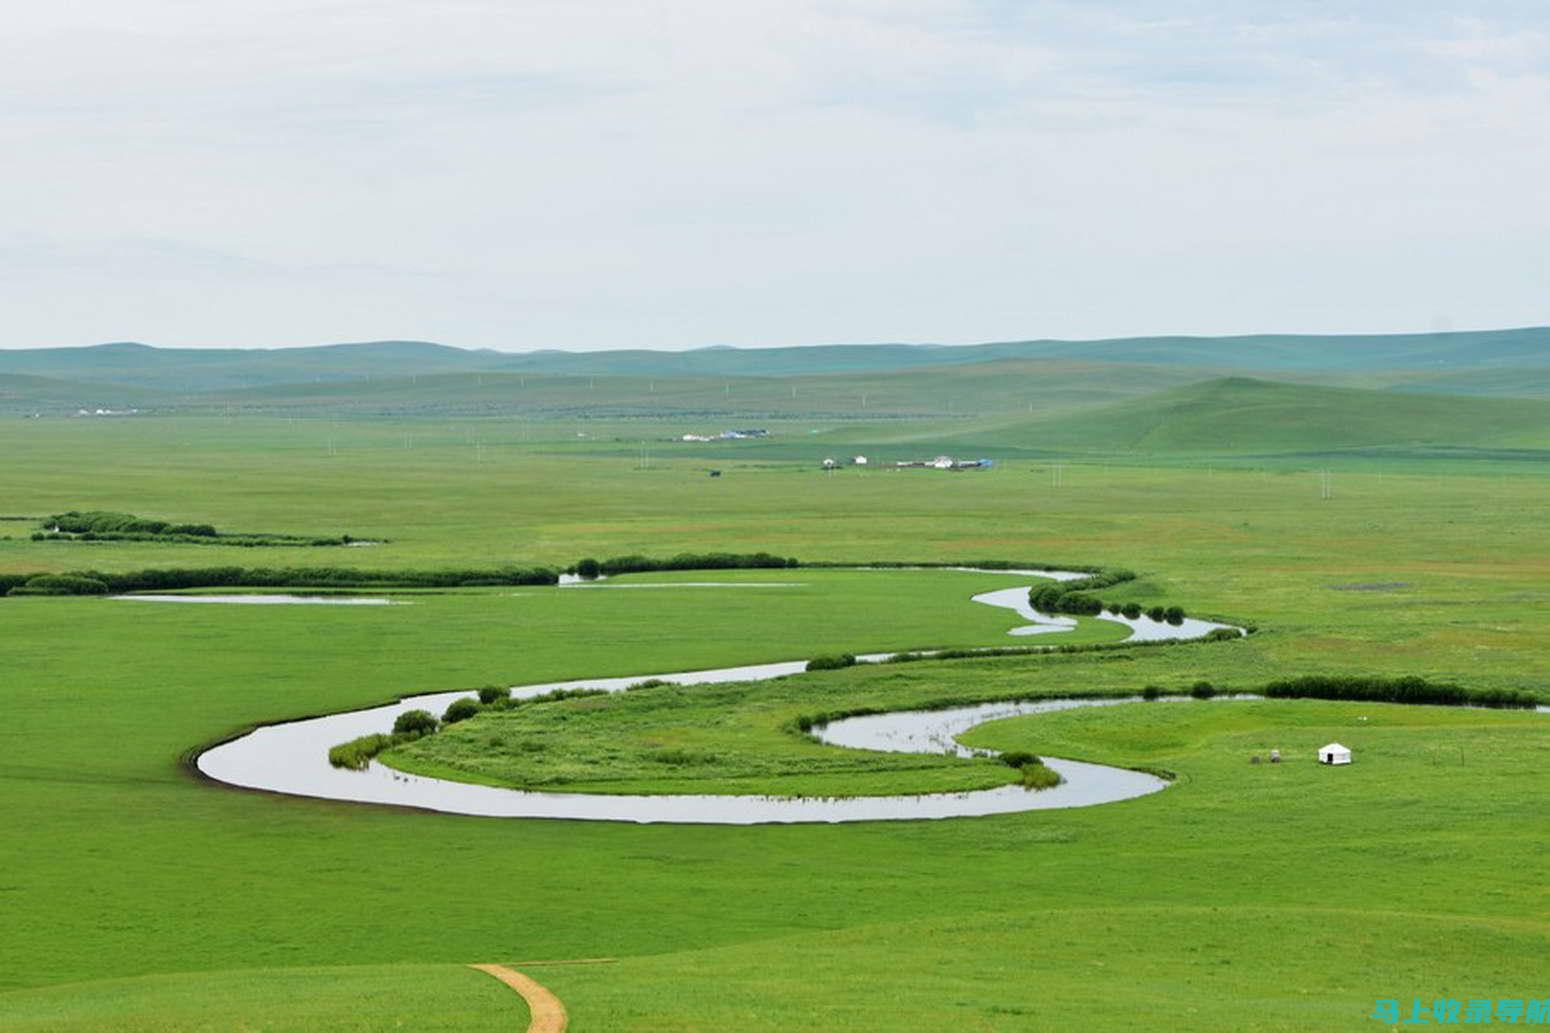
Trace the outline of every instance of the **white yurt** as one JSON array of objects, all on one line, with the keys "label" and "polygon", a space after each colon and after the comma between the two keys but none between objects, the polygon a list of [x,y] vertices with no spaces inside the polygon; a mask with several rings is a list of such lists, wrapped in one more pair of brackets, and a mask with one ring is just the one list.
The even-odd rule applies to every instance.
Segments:
[{"label": "white yurt", "polygon": [[1319,750],[1318,759],[1320,763],[1335,765],[1351,764],[1351,750],[1340,743],[1334,742],[1323,747]]}]

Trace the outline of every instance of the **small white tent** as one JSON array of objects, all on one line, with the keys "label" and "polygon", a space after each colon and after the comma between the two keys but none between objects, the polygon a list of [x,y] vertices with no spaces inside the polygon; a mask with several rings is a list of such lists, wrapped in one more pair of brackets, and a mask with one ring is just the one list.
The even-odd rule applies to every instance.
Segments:
[{"label": "small white tent", "polygon": [[1321,763],[1333,765],[1351,764],[1351,750],[1335,741],[1320,749],[1318,758]]}]

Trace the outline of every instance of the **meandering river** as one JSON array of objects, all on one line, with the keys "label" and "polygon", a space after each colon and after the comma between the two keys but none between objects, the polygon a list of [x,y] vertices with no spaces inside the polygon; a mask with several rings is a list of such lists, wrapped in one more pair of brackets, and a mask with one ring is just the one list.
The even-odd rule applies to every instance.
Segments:
[{"label": "meandering river", "polygon": [[[745,825],[750,824],[931,819],[1086,806],[1132,798],[1159,791],[1169,783],[1148,773],[1057,758],[1044,759],[1063,778],[1061,785],[1040,791],[1013,785],[978,791],[890,796],[811,798],[746,795],[614,795],[517,790],[475,785],[402,773],[374,760],[363,772],[332,767],[327,758],[329,748],[360,736],[390,731],[397,714],[417,708],[439,713],[467,691],[422,694],[383,706],[264,726],[204,751],[197,759],[198,770],[210,778],[234,786],[300,796],[409,807],[475,816]],[[973,755],[954,738],[980,723],[1016,714],[1115,704],[1120,699],[987,704],[925,712],[906,711],[840,720],[814,731],[815,737],[836,747]],[[689,672],[660,673],[515,686],[510,692],[517,697],[536,696],[559,689],[621,690],[649,678],[685,685],[766,680],[805,671],[805,659]],[[1013,635],[1056,634],[1076,627],[1075,619],[1041,614],[1028,605],[1028,585],[973,595],[974,602],[1013,610],[1030,623],[1008,632]],[[1180,625],[1104,614],[1103,618],[1131,627],[1130,641],[1198,638],[1223,625],[1190,619]],[[1072,580],[1085,576],[1074,571],[979,571]],[[894,654],[858,656],[860,662],[878,662]]]}]

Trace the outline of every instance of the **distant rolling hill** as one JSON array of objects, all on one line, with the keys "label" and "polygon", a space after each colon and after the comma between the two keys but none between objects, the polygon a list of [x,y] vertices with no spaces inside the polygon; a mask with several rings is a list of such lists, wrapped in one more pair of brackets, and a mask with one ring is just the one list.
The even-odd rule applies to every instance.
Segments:
[{"label": "distant rolling hill", "polygon": [[1196,379],[1197,374],[1173,369],[1052,360],[1024,360],[872,372],[778,377],[629,376],[484,372],[277,385],[205,394],[186,400],[185,407],[231,408],[286,414],[321,412],[364,414],[506,413],[533,416],[681,416],[725,419],[771,417],[870,418],[884,416],[944,416],[975,418],[990,414],[1059,411],[1115,401]]},{"label": "distant rolling hill", "polygon": [[0,373],[0,411],[24,412],[106,408],[115,410],[168,404],[174,399],[165,392],[132,386],[107,383],[87,383],[23,374]]},{"label": "distant rolling hill", "polygon": [[25,350],[0,350],[0,373],[25,374],[87,382],[106,382],[187,394],[272,384],[348,380],[485,369],[511,357],[502,353],[465,350],[427,342],[385,341],[282,349],[167,349],[125,342],[84,347]]},{"label": "distant rolling hill", "polygon": [[956,347],[891,344],[759,349],[712,348],[686,352],[616,351],[590,353],[470,351],[427,342],[386,341],[281,349],[162,349],[134,343],[34,350],[0,350],[0,411],[55,415],[81,408],[138,406],[165,412],[247,411],[307,415],[361,415],[692,416],[733,419],[821,416],[825,418],[923,417],[989,418],[1060,413],[1233,375],[1403,392],[1550,398],[1550,328],[1418,335],[1328,336],[1156,337],[1101,341],[1025,341]]},{"label": "distant rolling hill", "polygon": [[845,344],[753,349],[721,347],[680,352],[623,350],[584,353],[472,351],[427,342],[386,341],[275,349],[162,349],[132,342],[77,348],[0,350],[0,372],[94,382],[107,381],[189,393],[280,384],[482,371],[555,375],[693,377],[780,377],[882,372],[991,362],[1037,360],[1285,374],[1354,374],[1391,371],[1444,376],[1462,371],[1550,365],[1550,327],[1507,330],[1385,335],[1256,335],[1225,337],[1174,336],[1083,341],[1039,340],[960,346],[889,344]]},{"label": "distant rolling hill", "polygon": [[1042,417],[967,430],[954,437],[964,445],[1007,446],[1030,450],[1060,449],[1136,453],[1267,454],[1312,453],[1377,447],[1484,446],[1507,448],[1542,448],[1550,445],[1550,401],[1425,395],[1297,384],[1229,376],[1063,416]]}]

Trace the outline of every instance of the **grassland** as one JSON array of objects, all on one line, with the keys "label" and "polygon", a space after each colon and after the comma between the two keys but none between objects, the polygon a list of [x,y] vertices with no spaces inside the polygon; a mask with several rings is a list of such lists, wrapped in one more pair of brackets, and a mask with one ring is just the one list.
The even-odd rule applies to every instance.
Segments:
[{"label": "grassland", "polygon": [[[1251,1029],[1365,1028],[1375,997],[1541,996],[1550,902],[1542,879],[1550,720],[1542,715],[1316,703],[1166,704],[1022,720],[977,731],[983,745],[1177,770],[1180,783],[1157,796],[1094,809],[932,823],[732,829],[466,819],[221,790],[189,777],[182,753],[256,721],[350,707],[416,691],[783,659],[818,652],[1001,640],[1015,618],[964,598],[1008,579],[959,574],[884,575],[825,573],[835,588],[417,594],[414,606],[387,608],[168,607],[85,599],[0,600],[0,799],[13,832],[0,841],[0,1028],[33,1031],[242,1027],[356,1030],[520,1022],[520,1002],[460,963],[609,956],[616,964],[536,970],[584,1030],[989,1029]],[[1294,672],[1409,674],[1549,693],[1550,528],[1542,522],[1550,487],[1532,463],[1345,459],[1328,502],[1300,459],[1153,464],[1114,455],[1067,466],[1057,488],[1047,460],[1011,458],[984,474],[817,472],[814,458],[862,442],[905,455],[942,444],[942,426],[798,424],[767,446],[639,455],[647,427],[631,423],[178,421],[5,423],[0,468],[8,516],[106,508],[235,526],[390,538],[349,558],[375,569],[498,561],[566,564],[584,555],[766,549],[814,560],[1001,558],[1132,567],[1143,575],[1113,595],[1257,623],[1245,642],[1122,652],[909,664],[802,676],[726,698],[724,734],[745,749],[779,748],[790,712],[842,700],[887,701],[1214,683],[1243,688]],[[128,569],[186,563],[187,551],[148,543],[58,543],[0,539],[0,570]],[[1312,766],[1305,749],[1331,737],[1355,747],[1358,763],[1338,773]],[[252,562],[251,552],[206,546],[201,563]],[[1275,769],[1246,759],[1275,744],[1291,759]],[[959,584],[959,606],[935,606],[933,584]],[[308,551],[274,548],[265,563],[305,563]],[[620,700],[620,736],[646,735]]]}]

